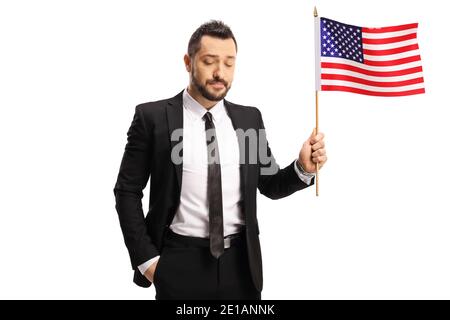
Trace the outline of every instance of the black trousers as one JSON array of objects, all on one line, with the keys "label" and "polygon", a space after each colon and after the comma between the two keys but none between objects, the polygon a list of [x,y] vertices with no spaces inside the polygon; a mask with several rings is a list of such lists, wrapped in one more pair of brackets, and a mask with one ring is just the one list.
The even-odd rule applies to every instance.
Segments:
[{"label": "black trousers", "polygon": [[241,237],[231,240],[231,246],[217,259],[211,255],[209,247],[209,239],[185,236],[177,234],[169,228],[164,241],[164,246],[154,274],[154,284],[156,291],[156,300],[174,299],[179,300],[213,300],[230,299],[261,300],[261,293],[255,289],[251,277],[248,260],[245,231],[241,232]]}]

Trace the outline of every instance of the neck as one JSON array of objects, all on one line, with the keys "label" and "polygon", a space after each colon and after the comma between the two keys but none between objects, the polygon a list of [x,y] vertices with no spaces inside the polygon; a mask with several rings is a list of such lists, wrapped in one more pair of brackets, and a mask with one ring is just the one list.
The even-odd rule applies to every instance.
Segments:
[{"label": "neck", "polygon": [[194,99],[201,105],[206,109],[208,110],[210,109],[217,104],[217,101],[212,101],[207,99],[191,84],[190,84],[187,89],[190,96]]}]

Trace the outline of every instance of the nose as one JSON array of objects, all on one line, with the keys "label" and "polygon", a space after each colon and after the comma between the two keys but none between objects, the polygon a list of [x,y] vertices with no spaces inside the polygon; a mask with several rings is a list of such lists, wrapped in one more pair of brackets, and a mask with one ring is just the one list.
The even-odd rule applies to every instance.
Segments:
[{"label": "nose", "polygon": [[218,78],[223,79],[223,69],[221,65],[219,64],[218,64],[215,69],[213,73],[214,78]]}]

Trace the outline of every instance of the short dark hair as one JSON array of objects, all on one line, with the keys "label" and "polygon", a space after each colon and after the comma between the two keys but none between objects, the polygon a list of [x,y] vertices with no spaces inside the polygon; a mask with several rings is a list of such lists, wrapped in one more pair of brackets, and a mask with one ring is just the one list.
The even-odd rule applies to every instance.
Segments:
[{"label": "short dark hair", "polygon": [[195,31],[192,35],[189,41],[188,48],[188,54],[190,58],[193,58],[195,54],[199,51],[201,44],[200,44],[202,36],[206,35],[222,39],[227,39],[232,38],[235,44],[236,50],[237,53],[237,43],[235,38],[229,26],[227,26],[224,22],[217,20],[211,20],[208,22],[204,23],[199,27]]}]

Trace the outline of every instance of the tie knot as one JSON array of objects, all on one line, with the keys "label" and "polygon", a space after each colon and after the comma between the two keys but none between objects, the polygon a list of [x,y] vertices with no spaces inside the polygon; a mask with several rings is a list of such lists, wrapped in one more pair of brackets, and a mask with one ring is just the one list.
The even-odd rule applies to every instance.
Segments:
[{"label": "tie knot", "polygon": [[204,120],[210,122],[212,122],[212,114],[210,112],[206,112],[204,116],[203,117]]}]

